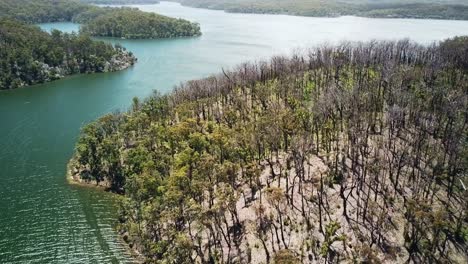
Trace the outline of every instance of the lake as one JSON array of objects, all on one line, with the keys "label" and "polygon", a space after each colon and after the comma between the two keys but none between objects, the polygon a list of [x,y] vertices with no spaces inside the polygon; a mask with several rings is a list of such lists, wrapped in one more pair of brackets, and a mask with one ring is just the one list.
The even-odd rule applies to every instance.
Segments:
[{"label": "lake", "polygon": [[[0,263],[128,263],[132,260],[115,229],[117,209],[116,196],[88,188],[67,185],[65,177],[66,165],[73,152],[74,144],[82,126],[101,115],[114,111],[126,109],[134,96],[145,97],[157,90],[163,93],[169,92],[174,85],[187,80],[204,77],[247,60],[258,60],[276,54],[285,54],[325,42],[334,43],[344,40],[396,39],[407,38],[425,44],[456,35],[468,34],[468,21],[419,20],[411,19],[375,19],[351,17],[331,18],[313,18],[276,15],[234,14],[217,11],[184,7],[174,3],[163,2],[157,5],[136,6],[143,10],[196,21],[201,24],[203,36],[196,38],[185,38],[166,40],[105,40],[120,43],[136,54],[139,60],[135,66],[122,72],[75,76],[54,82],[0,93],[0,257]],[[78,25],[70,23],[41,24],[46,31],[55,28],[70,32],[78,29]]]}]

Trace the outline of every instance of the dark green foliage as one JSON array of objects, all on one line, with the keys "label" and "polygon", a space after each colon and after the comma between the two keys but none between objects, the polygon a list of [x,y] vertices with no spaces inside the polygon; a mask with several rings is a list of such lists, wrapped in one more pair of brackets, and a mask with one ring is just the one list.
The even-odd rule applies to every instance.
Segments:
[{"label": "dark green foliage", "polygon": [[112,60],[123,59],[128,60],[133,64],[134,58],[120,47],[114,47],[101,41],[92,41],[89,36],[63,33],[59,31],[55,30],[50,34],[43,31],[38,27],[7,19],[0,19],[0,89],[12,89],[23,86],[54,80],[70,74],[100,72],[112,70]]},{"label": "dark green foliage", "polygon": [[156,94],[143,101],[134,99],[131,111],[105,117],[85,127],[77,145],[73,172],[85,179],[110,182],[111,190],[126,193],[120,225],[149,263],[297,263],[338,262],[397,263],[412,262],[417,263],[466,262],[468,200],[462,183],[468,180],[467,140],[468,78],[464,59],[468,54],[466,38],[456,38],[426,47],[407,41],[349,44],[313,49],[308,53],[289,57],[274,57],[269,62],[245,63],[232,71],[181,85],[168,95]]},{"label": "dark green foliage", "polygon": [[172,18],[152,13],[142,12],[137,9],[125,8],[103,8],[86,12],[77,18],[80,20],[83,18],[89,22],[82,26],[81,31],[94,36],[132,38],[130,39],[145,38],[163,38],[180,37],[197,36],[201,35],[200,26],[196,23],[192,23],[186,20]]}]

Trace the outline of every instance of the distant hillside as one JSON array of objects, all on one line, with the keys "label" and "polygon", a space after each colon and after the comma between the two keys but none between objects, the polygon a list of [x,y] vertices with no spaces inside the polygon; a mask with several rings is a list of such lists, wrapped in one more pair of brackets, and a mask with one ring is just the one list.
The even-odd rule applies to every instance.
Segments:
[{"label": "distant hillside", "polygon": [[92,6],[75,1],[59,0],[0,0],[0,17],[10,18],[29,23],[59,22],[66,21],[72,21],[76,15],[89,9]]},{"label": "distant hillside", "polygon": [[96,4],[107,5],[116,5],[135,4],[155,4],[159,3],[159,0],[80,0],[81,2],[86,3]]},{"label": "distant hillside", "polygon": [[449,19],[468,20],[468,1],[462,0],[412,0],[408,1],[402,0],[332,0],[328,1],[318,0],[173,0],[188,6],[213,9],[224,10],[228,12],[251,13],[264,13],[285,14],[305,16],[330,17],[349,15],[368,17],[393,18],[416,18]]}]

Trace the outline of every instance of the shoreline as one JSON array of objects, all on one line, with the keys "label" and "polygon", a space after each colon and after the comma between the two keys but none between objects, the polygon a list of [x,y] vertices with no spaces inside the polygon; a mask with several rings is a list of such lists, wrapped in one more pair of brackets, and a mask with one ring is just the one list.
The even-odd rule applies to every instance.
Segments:
[{"label": "shoreline", "polygon": [[[76,165],[76,161],[75,157],[72,157],[67,164],[66,174],[66,178],[67,184],[84,188],[93,189],[99,191],[108,193],[117,197],[121,197],[124,195],[110,191],[107,180],[97,184],[96,181],[86,181],[82,179],[78,176],[78,172],[74,173],[73,174],[72,169],[73,165]],[[139,264],[144,262],[144,258],[138,249],[138,244],[130,239],[127,231],[119,230],[118,226],[118,222],[117,220],[112,229],[117,233],[119,243],[122,243],[131,257],[133,258],[134,262]]]},{"label": "shoreline", "polygon": [[[2,89],[0,86],[0,92],[13,91],[19,89],[29,88],[54,82],[82,75],[89,75],[118,72],[126,70],[134,66],[138,62],[138,58],[132,55],[127,50],[122,53],[114,55],[111,60],[107,61],[102,71],[96,71],[77,73],[73,73],[69,74],[65,73],[61,74],[57,74],[54,78],[48,78],[41,82],[36,82],[29,84],[23,83],[16,88],[6,89]],[[46,71],[50,70],[51,67],[44,63],[47,67]],[[66,70],[56,67],[58,69],[63,72]]]}]

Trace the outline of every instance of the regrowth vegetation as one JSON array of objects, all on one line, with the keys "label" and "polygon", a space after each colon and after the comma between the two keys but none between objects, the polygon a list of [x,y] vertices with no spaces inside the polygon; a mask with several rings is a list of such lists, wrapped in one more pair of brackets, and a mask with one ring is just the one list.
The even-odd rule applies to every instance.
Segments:
[{"label": "regrowth vegetation", "polygon": [[117,8],[95,6],[71,0],[2,0],[0,3],[0,18],[5,17],[31,23],[58,22],[74,22],[83,24],[82,31],[93,36],[103,36],[123,38],[163,38],[176,37],[197,36],[201,35],[199,24],[190,22],[186,20],[173,18],[141,11],[137,9],[125,7]]},{"label": "regrowth vegetation", "polygon": [[76,153],[70,164],[70,173],[76,180],[97,182],[125,195],[120,216],[121,228],[125,239],[151,263],[306,263],[325,262],[416,263],[467,263],[468,227],[467,171],[468,163],[467,119],[468,99],[468,38],[460,37],[427,47],[409,41],[353,43],[311,49],[308,53],[285,57],[274,57],[269,62],[247,63],[219,75],[181,85],[170,95],[155,95],[142,102],[135,98],[131,111],[107,115],[84,127],[76,147]]},{"label": "regrowth vegetation", "polygon": [[115,71],[124,69],[134,64],[136,60],[134,56],[119,45],[113,46],[100,41],[93,41],[86,35],[69,34],[54,30],[51,34],[44,32],[38,27],[7,19],[0,19],[0,89],[12,89],[28,85],[55,80],[71,74]]}]

